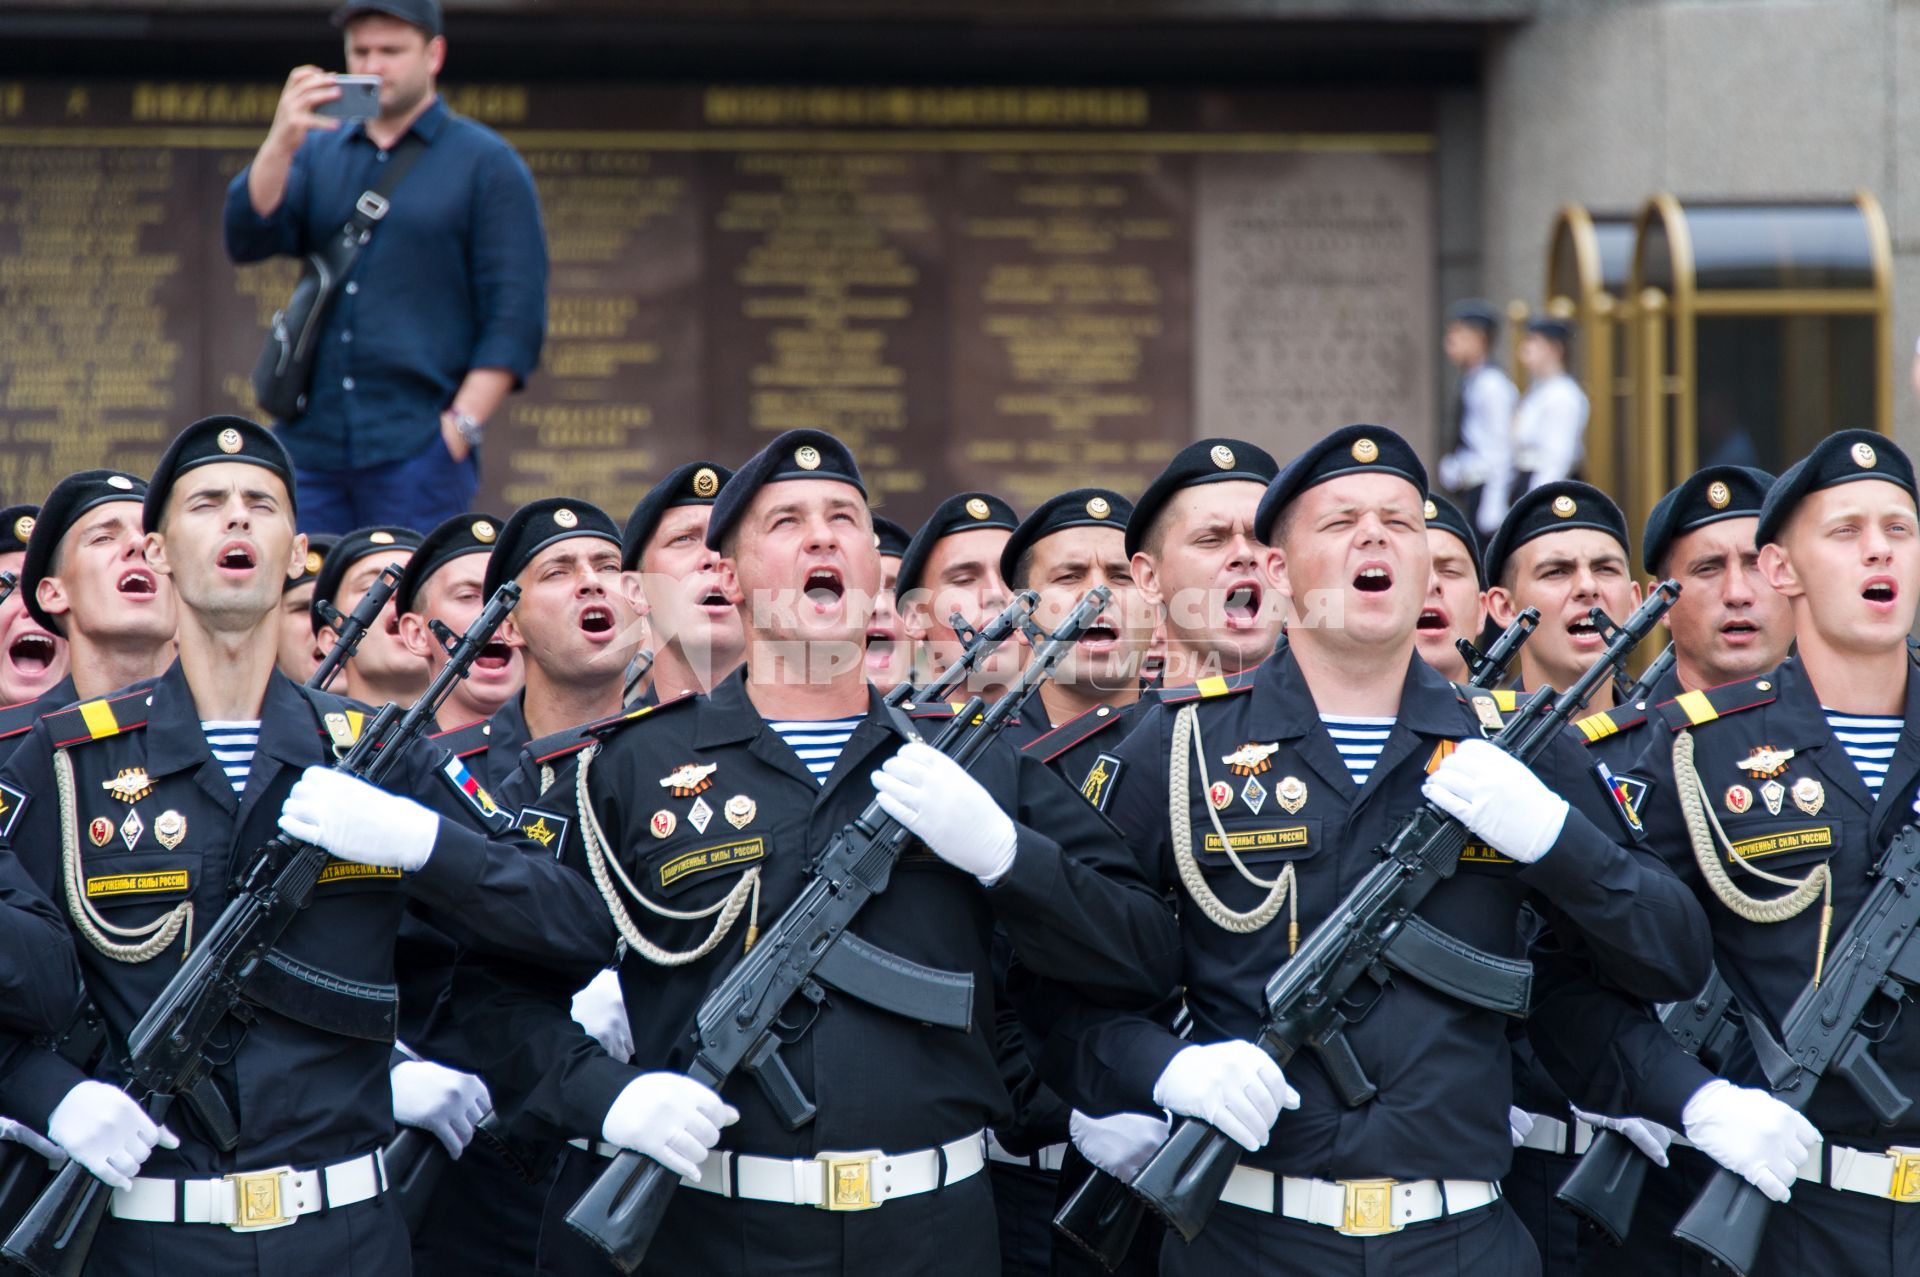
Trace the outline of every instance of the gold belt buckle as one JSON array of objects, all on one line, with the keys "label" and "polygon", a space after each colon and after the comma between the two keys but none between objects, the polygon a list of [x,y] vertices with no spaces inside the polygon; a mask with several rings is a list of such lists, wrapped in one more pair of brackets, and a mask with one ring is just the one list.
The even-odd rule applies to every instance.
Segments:
[{"label": "gold belt buckle", "polygon": [[874,1209],[882,1203],[874,1198],[872,1188],[872,1166],[883,1155],[878,1149],[864,1152],[822,1153],[815,1158],[824,1166],[825,1188],[821,1208],[831,1212],[847,1212]]},{"label": "gold belt buckle", "polygon": [[290,1166],[257,1172],[228,1174],[224,1178],[233,1185],[235,1198],[234,1222],[227,1226],[234,1232],[252,1232],[282,1227],[295,1223],[297,1217],[284,1214],[282,1207],[282,1176],[293,1172]]},{"label": "gold belt buckle", "polygon": [[1338,1181],[1345,1191],[1342,1225],[1337,1230],[1341,1235],[1359,1237],[1377,1236],[1398,1232],[1402,1226],[1394,1220],[1391,1207],[1392,1193],[1398,1182],[1392,1179]]},{"label": "gold belt buckle", "polygon": [[1888,1196],[1890,1200],[1901,1203],[1920,1202],[1920,1149],[1908,1147],[1893,1146],[1887,1150],[1895,1159],[1895,1165],[1892,1172]]}]

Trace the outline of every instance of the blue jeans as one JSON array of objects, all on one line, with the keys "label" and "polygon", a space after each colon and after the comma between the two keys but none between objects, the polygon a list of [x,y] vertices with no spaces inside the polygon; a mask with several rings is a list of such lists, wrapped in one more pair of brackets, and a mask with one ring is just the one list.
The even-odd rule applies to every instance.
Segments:
[{"label": "blue jeans", "polygon": [[352,470],[315,470],[296,467],[298,522],[301,532],[341,534],[360,528],[379,525],[409,526],[425,534],[443,520],[471,509],[478,489],[478,450],[462,462],[454,462],[437,430],[423,451],[406,460]]}]

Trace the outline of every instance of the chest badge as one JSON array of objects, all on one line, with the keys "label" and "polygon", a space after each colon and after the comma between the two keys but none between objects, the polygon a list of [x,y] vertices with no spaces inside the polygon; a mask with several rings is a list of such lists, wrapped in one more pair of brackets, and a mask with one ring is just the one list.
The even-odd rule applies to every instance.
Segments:
[{"label": "chest badge", "polygon": [[133,851],[145,828],[144,823],[136,810],[130,810],[120,827],[120,834],[129,852]]},{"label": "chest badge", "polygon": [[655,838],[664,839],[672,834],[677,825],[677,819],[671,811],[662,809],[655,812],[650,821],[650,831]]},{"label": "chest badge", "polygon": [[104,846],[112,838],[114,830],[113,823],[107,818],[103,816],[94,818],[89,823],[88,832],[91,842],[97,847]]},{"label": "chest badge", "polygon": [[1736,784],[1728,787],[1725,793],[1725,805],[1728,811],[1736,815],[1741,815],[1750,810],[1754,799],[1752,791],[1745,785]]},{"label": "chest badge", "polygon": [[155,837],[165,849],[172,850],[182,842],[186,833],[187,823],[183,813],[170,809],[161,814],[156,820],[154,827]]},{"label": "chest badge", "polygon": [[1787,792],[1786,787],[1776,779],[1769,779],[1759,787],[1760,796],[1770,815],[1779,815]]},{"label": "chest badge", "polygon": [[1298,813],[1307,801],[1308,793],[1306,783],[1296,776],[1288,776],[1283,778],[1274,791],[1276,800],[1285,812],[1290,815]]},{"label": "chest badge", "polygon": [[1268,791],[1255,776],[1248,776],[1241,792],[1241,796],[1253,814],[1257,815],[1262,809],[1267,798]]},{"label": "chest badge", "polygon": [[690,763],[677,767],[658,783],[663,787],[669,788],[672,798],[686,798],[696,796],[711,787],[713,783],[713,775],[717,770],[717,763],[701,764]]},{"label": "chest badge", "polygon": [[1215,810],[1224,810],[1232,801],[1232,787],[1223,780],[1216,780],[1210,785],[1208,791],[1208,798],[1211,805]]},{"label": "chest badge", "polygon": [[726,819],[735,829],[742,829],[752,822],[757,813],[757,806],[754,800],[742,793],[727,799],[723,809]]},{"label": "chest badge", "polygon": [[1267,771],[1271,765],[1271,757],[1279,748],[1278,743],[1261,744],[1248,742],[1221,759],[1236,776],[1253,776]]},{"label": "chest badge", "polygon": [[151,794],[153,788],[150,778],[143,768],[122,769],[114,779],[102,782],[102,786],[111,796],[128,803],[133,803]]},{"label": "chest badge", "polygon": [[703,798],[696,798],[687,814],[687,818],[699,834],[704,834],[713,816],[713,810]]},{"label": "chest badge", "polygon": [[1788,763],[1797,753],[1793,750],[1776,750],[1770,746],[1763,745],[1757,748],[1746,758],[1735,764],[1756,779],[1769,779],[1781,775],[1786,769]]},{"label": "chest badge", "polygon": [[1824,806],[1825,797],[1823,784],[1811,777],[1803,777],[1793,783],[1791,794],[1795,806],[1802,812],[1810,816],[1818,815]]}]

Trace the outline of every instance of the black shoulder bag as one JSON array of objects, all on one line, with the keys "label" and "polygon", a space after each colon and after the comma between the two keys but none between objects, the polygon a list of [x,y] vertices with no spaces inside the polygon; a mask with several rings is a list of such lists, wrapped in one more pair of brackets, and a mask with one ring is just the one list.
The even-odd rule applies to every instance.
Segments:
[{"label": "black shoulder bag", "polygon": [[350,273],[377,225],[390,209],[390,195],[426,148],[424,142],[412,131],[393,148],[378,181],[358,197],[353,214],[340,231],[305,258],[304,269],[288,303],[276,313],[250,381],[262,409],[281,422],[301,417],[307,406],[318,339],[337,297],[340,284]]}]

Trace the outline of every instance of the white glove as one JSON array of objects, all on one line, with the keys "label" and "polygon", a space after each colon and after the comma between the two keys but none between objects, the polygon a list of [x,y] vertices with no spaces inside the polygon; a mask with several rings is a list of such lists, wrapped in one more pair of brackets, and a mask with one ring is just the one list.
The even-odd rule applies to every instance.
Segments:
[{"label": "white glove", "polygon": [[1176,1113],[1199,1118],[1253,1152],[1263,1148],[1281,1111],[1299,1108],[1300,1099],[1272,1058],[1251,1043],[1238,1040],[1186,1047],[1172,1058],[1153,1088],[1153,1102]]},{"label": "white glove", "polygon": [[489,1092],[480,1078],[425,1060],[406,1060],[391,1069],[394,1122],[426,1130],[439,1139],[451,1157],[458,1159],[474,1135],[475,1128],[492,1107]]},{"label": "white glove", "polygon": [[116,1189],[131,1189],[132,1181],[154,1147],[177,1149],[180,1141],[167,1127],[156,1125],[138,1103],[118,1087],[88,1079],[72,1088],[49,1115],[49,1139],[98,1179]]},{"label": "white glove", "polygon": [[1776,1202],[1787,1202],[1797,1169],[1820,1141],[1819,1133],[1802,1115],[1761,1090],[1736,1086],[1723,1079],[1714,1079],[1695,1092],[1682,1111],[1684,1132],[1688,1139],[1724,1167],[1740,1175]]},{"label": "white glove", "polygon": [[388,792],[342,772],[318,766],[308,767],[287,797],[279,816],[279,827],[290,836],[320,846],[336,857],[358,863],[410,872],[421,869],[429,858],[439,831],[439,815],[415,801]]},{"label": "white glove", "polygon": [[1076,1109],[1071,1112],[1069,1126],[1071,1143],[1094,1165],[1125,1182],[1129,1183],[1169,1136],[1171,1123],[1163,1116],[1134,1113],[1120,1113],[1102,1118],[1092,1118]]},{"label": "white glove", "polygon": [[1509,1105],[1509,1121],[1511,1142],[1515,1149],[1523,1146],[1535,1123],[1534,1115],[1516,1106]]},{"label": "white glove", "polygon": [[1576,1107],[1572,1110],[1577,1117],[1595,1127],[1613,1131],[1623,1136],[1658,1166],[1668,1166],[1667,1150],[1673,1138],[1673,1132],[1662,1124],[1638,1117],[1615,1117],[1589,1113]]},{"label": "white glove", "polygon": [[603,1122],[603,1139],[648,1156],[689,1181],[700,1181],[699,1165],[719,1140],[720,1129],[737,1121],[740,1114],[713,1091],[683,1074],[656,1071],[636,1077],[616,1098]]},{"label": "white glove", "polygon": [[0,1117],[0,1140],[16,1142],[48,1160],[53,1169],[57,1169],[69,1160],[65,1151],[31,1128],[11,1118]]},{"label": "white glove", "polygon": [[571,1016],[613,1058],[622,1063],[630,1062],[634,1047],[629,1019],[624,1004],[617,968],[609,968],[602,971],[572,997]]},{"label": "white glove", "polygon": [[1425,796],[1500,853],[1516,861],[1531,864],[1547,853],[1561,833],[1569,808],[1567,801],[1547,788],[1527,766],[1497,746],[1483,740],[1463,740],[1421,786]]},{"label": "white glove", "polygon": [[909,742],[871,777],[883,809],[920,839],[940,858],[991,886],[1012,867],[1016,848],[1015,825],[994,799],[961,765],[923,742]]}]

